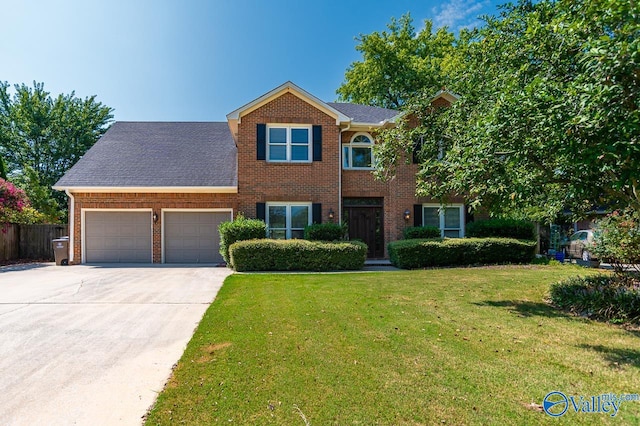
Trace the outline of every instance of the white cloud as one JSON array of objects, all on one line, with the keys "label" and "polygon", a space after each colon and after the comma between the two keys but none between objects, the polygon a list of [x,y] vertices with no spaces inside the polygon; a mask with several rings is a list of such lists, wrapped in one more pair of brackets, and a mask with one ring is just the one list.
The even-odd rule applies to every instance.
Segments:
[{"label": "white cloud", "polygon": [[472,27],[478,24],[477,17],[483,13],[482,10],[491,4],[491,0],[450,0],[447,2],[433,8],[432,12],[434,16],[433,21],[435,29],[446,25],[452,31],[458,31],[463,28]]}]

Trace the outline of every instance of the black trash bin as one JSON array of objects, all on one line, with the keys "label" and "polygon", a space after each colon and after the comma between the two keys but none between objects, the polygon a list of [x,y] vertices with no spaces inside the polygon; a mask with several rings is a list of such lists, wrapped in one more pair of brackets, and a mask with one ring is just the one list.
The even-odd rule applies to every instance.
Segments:
[{"label": "black trash bin", "polygon": [[56,265],[68,265],[68,261],[69,255],[68,256],[69,246],[69,237],[60,237],[62,238],[52,240],[55,260]]}]

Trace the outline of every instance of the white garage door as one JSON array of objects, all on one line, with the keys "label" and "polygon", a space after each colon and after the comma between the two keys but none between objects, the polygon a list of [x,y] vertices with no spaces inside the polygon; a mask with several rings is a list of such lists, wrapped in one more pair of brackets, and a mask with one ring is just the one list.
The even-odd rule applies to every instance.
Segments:
[{"label": "white garage door", "polygon": [[85,211],[85,261],[91,263],[99,263],[103,262],[110,263],[118,262],[127,263],[152,263],[152,221],[151,212],[139,212]]},{"label": "white garage door", "polygon": [[166,263],[218,263],[224,261],[219,253],[219,237],[218,226],[221,222],[230,220],[231,216],[230,212],[164,212],[164,247]]}]

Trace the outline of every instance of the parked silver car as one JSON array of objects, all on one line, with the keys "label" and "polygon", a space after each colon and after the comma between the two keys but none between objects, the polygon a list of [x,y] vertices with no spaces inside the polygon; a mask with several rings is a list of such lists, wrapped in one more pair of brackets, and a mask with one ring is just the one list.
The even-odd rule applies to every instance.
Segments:
[{"label": "parked silver car", "polygon": [[570,236],[569,240],[565,244],[564,250],[567,256],[571,258],[581,259],[585,261],[597,260],[596,259],[591,250],[594,243],[594,236],[592,230],[579,230]]}]

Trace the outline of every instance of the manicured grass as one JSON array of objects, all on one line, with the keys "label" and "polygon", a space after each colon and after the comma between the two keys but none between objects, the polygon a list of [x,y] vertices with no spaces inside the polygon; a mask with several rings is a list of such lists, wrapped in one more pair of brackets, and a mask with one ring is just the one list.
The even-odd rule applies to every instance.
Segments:
[{"label": "manicured grass", "polygon": [[540,404],[547,393],[556,390],[568,395],[587,396],[609,393],[640,393],[640,334],[622,328],[562,314],[543,303],[550,283],[587,270],[565,266],[517,266],[371,273],[233,275],[227,279],[217,298],[204,317],[171,378],[149,416],[146,424],[259,424],[304,425],[303,414],[311,425],[346,424],[372,425],[465,424],[639,424],[640,402],[623,402],[616,418],[603,414],[568,413],[556,419],[530,407],[531,403]]}]

